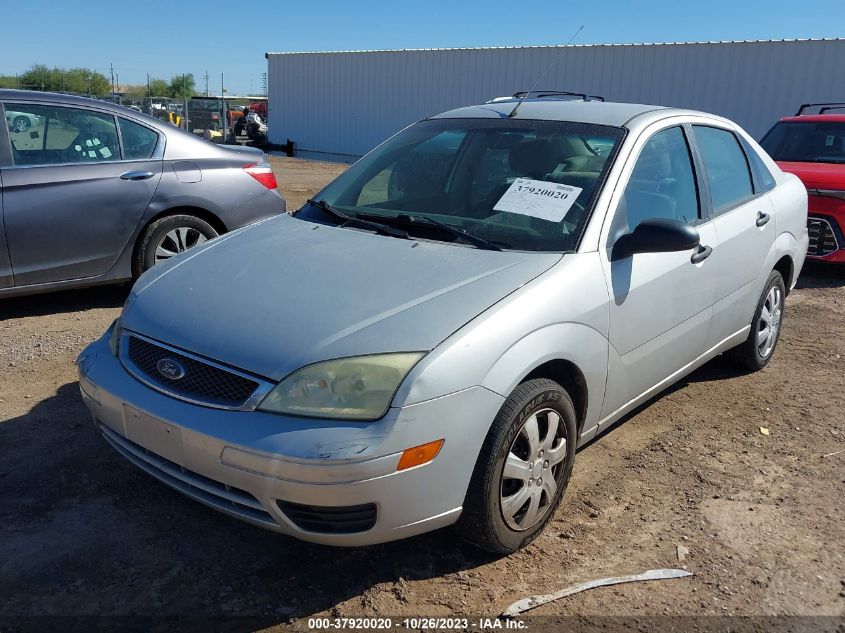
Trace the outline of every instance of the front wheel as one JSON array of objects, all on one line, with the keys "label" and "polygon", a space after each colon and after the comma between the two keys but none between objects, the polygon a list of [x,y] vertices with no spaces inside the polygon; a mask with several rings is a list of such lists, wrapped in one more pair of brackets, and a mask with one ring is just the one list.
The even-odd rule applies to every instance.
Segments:
[{"label": "front wheel", "polygon": [[207,222],[195,216],[182,214],[163,217],[149,225],[145,230],[140,240],[133,267],[133,273],[136,278],[148,269],[173,257],[218,236],[217,231]]},{"label": "front wheel", "polygon": [[754,371],[764,368],[771,359],[778,341],[785,312],[785,286],[781,273],[776,270],[770,274],[757,305],[748,337],[745,342],[728,351],[727,356],[734,364],[743,369]]},{"label": "front wheel", "polygon": [[13,121],[13,131],[20,133],[26,130],[31,127],[31,121],[27,117],[21,116],[17,116]]},{"label": "front wheel", "polygon": [[557,383],[546,379],[536,379],[520,384],[502,406],[490,429],[480,452],[456,529],[462,538],[485,550],[499,554],[507,554],[522,548],[536,538],[554,514],[570,478],[575,454],[577,427],[573,404],[567,392]]}]

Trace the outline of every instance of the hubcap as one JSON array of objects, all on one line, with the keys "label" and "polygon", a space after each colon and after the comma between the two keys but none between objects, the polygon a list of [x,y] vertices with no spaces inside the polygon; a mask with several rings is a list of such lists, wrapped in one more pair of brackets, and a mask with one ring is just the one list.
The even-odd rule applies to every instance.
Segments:
[{"label": "hubcap", "polygon": [[513,441],[504,464],[500,495],[500,504],[504,520],[509,527],[516,531],[524,531],[535,525],[544,518],[550,508],[558,488],[558,478],[563,469],[567,450],[566,428],[558,412],[547,408],[536,412],[528,417]]},{"label": "hubcap", "polygon": [[777,340],[782,314],[782,295],[779,287],[773,286],[769,291],[766,297],[760,316],[757,329],[757,342],[758,352],[763,359],[767,358],[771,354]]},{"label": "hubcap", "polygon": [[158,264],[177,254],[185,251],[207,241],[207,239],[201,232],[194,228],[186,227],[179,227],[167,233],[160,241],[155,250],[155,264]]}]

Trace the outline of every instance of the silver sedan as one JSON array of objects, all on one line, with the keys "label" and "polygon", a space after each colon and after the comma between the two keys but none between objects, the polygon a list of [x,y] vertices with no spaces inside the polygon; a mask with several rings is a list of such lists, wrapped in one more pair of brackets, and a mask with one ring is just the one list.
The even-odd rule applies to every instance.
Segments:
[{"label": "silver sedan", "polygon": [[794,176],[784,173],[741,128],[726,119],[699,112],[540,94],[446,112],[408,127],[356,163],[293,216],[276,218],[194,250],[152,270],[138,281],[119,320],[78,358],[82,394],[104,439],[132,463],[179,491],[226,514],[309,541],[352,546],[392,540],[451,525],[462,537],[492,552],[509,553],[533,541],[554,513],[568,484],[577,449],[637,406],[723,352],[747,371],[764,368],[774,355],[785,312],[785,300],[802,267],[808,243],[806,190]]},{"label": "silver sedan", "polygon": [[140,275],[150,267],[219,235],[285,211],[285,202],[276,189],[275,178],[263,152],[251,148],[215,145],[139,112],[97,100],[54,94],[0,89],[0,110],[4,111],[7,125],[0,127],[0,297],[126,280]]}]

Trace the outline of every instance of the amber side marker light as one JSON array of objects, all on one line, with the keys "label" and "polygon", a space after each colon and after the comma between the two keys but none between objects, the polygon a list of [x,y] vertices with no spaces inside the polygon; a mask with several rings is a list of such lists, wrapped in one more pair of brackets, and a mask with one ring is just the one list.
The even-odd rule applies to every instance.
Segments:
[{"label": "amber side marker light", "polygon": [[424,464],[432,460],[436,457],[444,443],[445,439],[440,439],[425,444],[407,449],[402,453],[397,466],[397,471],[403,470]]}]

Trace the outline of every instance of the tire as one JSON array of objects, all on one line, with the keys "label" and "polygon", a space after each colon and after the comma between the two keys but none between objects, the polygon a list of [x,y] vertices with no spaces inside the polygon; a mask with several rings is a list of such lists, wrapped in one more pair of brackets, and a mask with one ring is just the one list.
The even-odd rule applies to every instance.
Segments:
[{"label": "tire", "polygon": [[23,132],[31,127],[31,121],[26,117],[22,116],[18,116],[14,118],[12,126],[13,126],[13,131],[18,132]]},{"label": "tire", "polygon": [[[163,217],[151,223],[144,231],[139,240],[133,263],[133,275],[136,279],[144,272],[163,260],[190,249],[199,244],[218,236],[218,232],[207,222],[195,216],[180,214]],[[163,258],[165,252],[171,253]]]},{"label": "tire", "polygon": [[[546,379],[528,380],[518,386],[502,406],[493,422],[482,447],[467,492],[462,513],[454,528],[462,539],[494,554],[508,554],[524,547],[536,538],[554,514],[568,484],[574,463],[577,429],[575,410],[569,395],[558,383]],[[535,445],[545,453],[532,452],[527,428],[534,419],[538,433]],[[549,438],[550,412],[558,416],[557,432],[551,442],[545,443]],[[519,472],[519,478],[505,476],[505,464],[515,457],[523,458],[513,462],[518,468],[509,468],[512,474]],[[532,517],[531,513],[535,495],[538,499],[539,511]],[[551,496],[549,478],[555,485]],[[553,455],[554,459],[542,459]],[[523,464],[532,468],[525,470]]]},{"label": "tire", "polygon": [[[785,313],[785,286],[781,273],[774,269],[769,277],[757,305],[748,337],[744,342],[728,351],[726,355],[731,362],[739,368],[750,371],[757,371],[765,367],[769,362],[774,354],[781,330]],[[771,306],[776,303],[774,314],[774,331],[770,339],[762,339],[766,321],[765,316],[768,313],[771,322],[772,313]],[[768,331],[771,332],[771,326]]]}]

